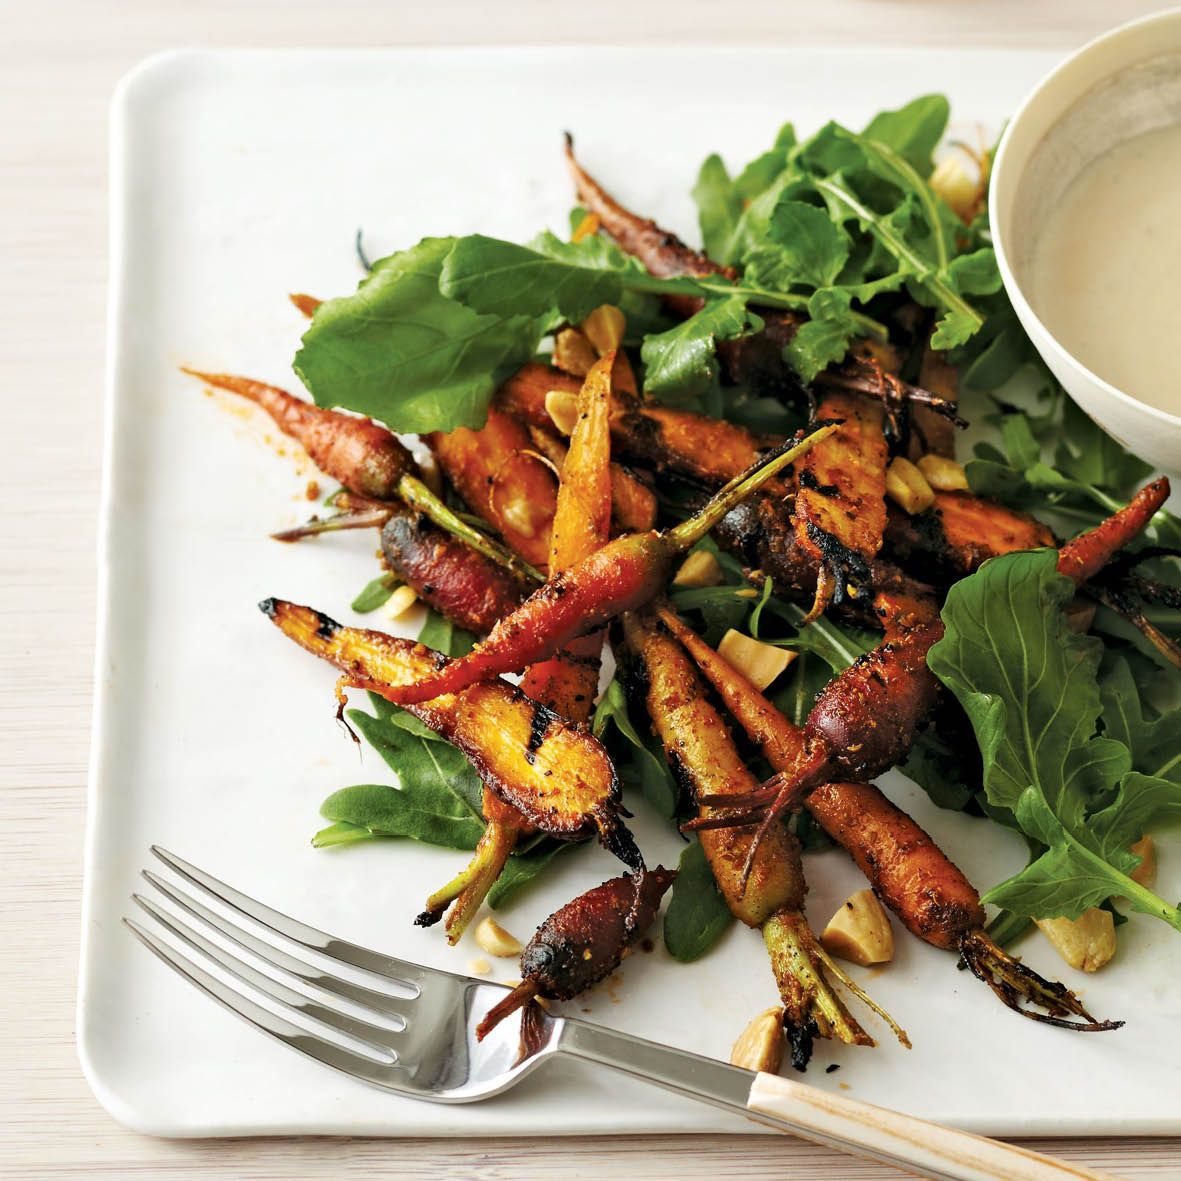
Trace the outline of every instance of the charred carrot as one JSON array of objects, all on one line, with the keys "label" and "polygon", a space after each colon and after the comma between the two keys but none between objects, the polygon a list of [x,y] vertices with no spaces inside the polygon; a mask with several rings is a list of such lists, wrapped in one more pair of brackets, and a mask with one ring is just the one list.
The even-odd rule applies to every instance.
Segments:
[{"label": "charred carrot", "polygon": [[[782,715],[749,680],[689,629],[670,608],[663,608],[660,618],[686,649],[744,731],[776,769],[791,776],[804,803],[828,833],[849,852],[883,899],[915,935],[936,947],[960,952],[975,974],[1011,1008],[1025,1016],[1081,1030],[1111,1029],[1119,1023],[1096,1022],[1066,986],[1046,980],[1002,952],[983,932],[985,915],[975,888],[918,824],[894,805],[872,783],[820,782],[805,793],[797,779],[800,766],[816,745],[807,732]],[[777,841],[781,826],[768,826],[766,840]],[[1030,1011],[1022,1003],[1042,1006],[1047,1014]],[[726,803],[727,795],[711,797],[717,804]],[[1065,1020],[1070,1015],[1083,1018],[1083,1023]],[[748,792],[743,803],[760,795]],[[816,768],[823,777],[825,766]]]},{"label": "charred carrot", "polygon": [[1148,524],[1170,495],[1169,478],[1161,476],[1141,489],[1127,505],[1090,530],[1069,542],[1061,548],[1058,566],[1059,572],[1070,577],[1078,584],[1085,583],[1095,576],[1117,552],[1131,542]]},{"label": "charred carrot", "polygon": [[675,877],[675,872],[659,867],[636,876],[628,875],[611,879],[572,900],[550,915],[540,926],[520,957],[522,982],[489,1012],[476,1029],[480,1041],[510,1014],[536,997],[557,1000],[570,1000],[615,971],[629,949],[653,922],[662,898]]},{"label": "charred carrot", "polygon": [[[524,577],[541,577],[528,563],[458,517],[416,475],[412,456],[393,434],[372,420],[318,407],[277,388],[244,377],[207,373],[182,367],[182,371],[217,387],[241,395],[264,409],[284,433],[301,443],[320,470],[338,480],[347,490],[369,501],[387,502],[398,498],[427,515],[436,525],[466,542],[484,556]],[[280,540],[293,540],[338,528],[366,527],[384,522],[380,504],[365,506],[373,511],[371,519],[348,519],[319,521],[276,535]]]},{"label": "charred carrot", "polygon": [[[565,569],[599,549],[609,537],[611,502],[609,412],[614,354],[608,354],[591,367],[579,396],[578,412],[560,482],[550,539],[549,568],[554,571]],[[447,937],[452,944],[459,940],[522,835],[530,830],[529,819],[485,790],[484,812],[487,824],[468,867],[428,899],[422,920],[438,916],[454,900],[447,921]],[[597,632],[573,641],[562,651],[526,671],[520,687],[525,694],[575,724],[586,724],[598,682],[603,635]]]},{"label": "charred carrot", "polygon": [[[728,421],[629,397],[617,382],[611,421],[612,439],[622,454],[659,471],[670,471],[711,486],[723,484],[749,469],[765,451],[764,442],[744,428]],[[498,390],[496,405],[534,426],[548,428],[552,423],[545,404],[548,391],[577,392],[579,380],[545,365],[533,363],[524,366]]]},{"label": "charred carrot", "polygon": [[[762,932],[784,1009],[784,1024],[792,1049],[793,1065],[802,1070],[807,1064],[814,1036],[835,1037],[849,1044],[874,1045],[831,987],[825,969],[852,989],[862,1000],[881,1013],[824,954],[801,913],[806,892],[798,839],[782,824],[772,830],[754,860],[748,890],[742,881],[751,835],[734,827],[700,832],[701,845],[727,906],[740,921]],[[652,726],[683,780],[690,785],[704,819],[716,810],[706,799],[724,802],[729,796],[750,793],[758,783],[743,761],[721,716],[709,700],[694,667],[676,640],[649,614],[627,614],[622,622],[629,649],[641,665]]]},{"label": "charred carrot", "polygon": [[533,585],[475,550],[463,540],[438,528],[425,514],[399,506],[391,506],[381,532],[382,553],[391,572],[414,589],[421,600],[460,627],[479,635],[487,634],[499,619],[512,612],[528,594]]},{"label": "charred carrot", "polygon": [[514,613],[496,625],[488,639],[462,658],[414,684],[396,687],[390,699],[401,705],[427,701],[440,694],[454,692],[476,682],[544,660],[577,637],[595,631],[621,613],[639,607],[661,591],[676,555],[696,543],[732,508],[829,435],[834,427],[823,427],[792,446],[779,451],[749,474],[722,489],[699,514],[666,531],[628,535],[614,540],[571,569],[558,572]]},{"label": "charred carrot", "polygon": [[1014,551],[1054,545],[1053,534],[1032,516],[966,492],[936,492],[932,508],[914,516],[891,507],[885,537],[892,553],[904,564],[911,564],[927,578],[937,576],[950,581],[968,575],[989,558]]},{"label": "charred carrot", "polygon": [[883,406],[855,393],[835,391],[822,396],[815,411],[818,420],[836,419],[841,423],[835,434],[801,461],[794,515],[798,546],[816,563],[818,574],[817,589],[808,622],[822,614],[831,602],[840,604],[847,596],[867,593],[871,581],[870,564],[881,548],[886,521],[885,480],[888,452],[883,427]]},{"label": "charred carrot", "polygon": [[681,275],[705,276],[720,274],[734,279],[738,273],[732,268],[721,266],[703,253],[689,247],[673,234],[649,219],[643,219],[621,205],[580,165],[574,153],[573,139],[568,133],[565,138],[565,155],[579,201],[590,213],[598,217],[600,225],[627,253],[637,257],[651,274],[662,277]]},{"label": "charred carrot", "polygon": [[551,525],[556,507],[557,483],[550,468],[537,457],[525,426],[493,406],[482,429],[461,428],[445,433],[435,432],[424,437],[444,473],[472,512],[485,519],[499,532],[508,546],[533,566],[544,567],[549,551]]},{"label": "charred carrot", "polygon": [[[597,834],[603,845],[633,869],[644,865],[632,837],[620,819],[620,788],[613,764],[602,745],[588,733],[576,728],[505,681],[494,679],[410,710],[418,719],[459,748],[478,771],[483,783],[542,830],[562,839],[574,840]],[[316,610],[281,600],[267,599],[259,607],[291,640],[342,670],[344,683],[388,697],[395,688],[447,663],[447,658],[423,645],[374,631],[344,627]]]}]

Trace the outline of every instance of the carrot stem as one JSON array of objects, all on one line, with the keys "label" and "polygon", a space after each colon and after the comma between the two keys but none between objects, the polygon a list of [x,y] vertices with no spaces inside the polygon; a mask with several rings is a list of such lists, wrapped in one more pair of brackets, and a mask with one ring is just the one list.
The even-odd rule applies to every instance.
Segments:
[{"label": "carrot stem", "polygon": [[664,536],[679,550],[688,549],[702,539],[732,510],[787,467],[836,431],[840,424],[830,424],[815,430],[797,443],[783,445],[749,471],[736,477],[716,494],[697,515],[668,530]]}]

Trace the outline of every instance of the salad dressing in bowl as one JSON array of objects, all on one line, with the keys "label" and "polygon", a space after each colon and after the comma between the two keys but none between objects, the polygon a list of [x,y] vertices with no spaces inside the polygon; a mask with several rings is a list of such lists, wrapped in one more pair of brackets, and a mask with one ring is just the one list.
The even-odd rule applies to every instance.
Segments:
[{"label": "salad dressing in bowl", "polygon": [[1075,402],[1128,450],[1163,471],[1181,475],[1181,223],[1181,7],[1130,23],[1093,41],[1057,67],[1030,93],[1008,124],[993,163],[989,193],[991,236],[1003,282],[1017,317],[1043,360]]},{"label": "salad dressing in bowl", "polygon": [[1099,377],[1138,400],[1167,412],[1181,415],[1181,368],[1176,341],[1181,327],[1181,122],[1137,135],[1114,146],[1087,165],[1071,183],[1045,220],[1029,262],[1028,275],[1030,304],[1052,334],[1074,356]]}]

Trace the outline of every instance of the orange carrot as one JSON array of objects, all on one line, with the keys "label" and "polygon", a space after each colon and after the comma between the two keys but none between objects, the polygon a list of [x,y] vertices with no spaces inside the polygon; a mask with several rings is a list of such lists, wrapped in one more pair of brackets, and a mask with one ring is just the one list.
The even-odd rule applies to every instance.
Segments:
[{"label": "orange carrot", "polygon": [[370,498],[388,500],[397,496],[400,480],[413,470],[413,460],[409,452],[392,433],[369,418],[353,417],[306,402],[274,386],[240,376],[209,373],[182,366],[182,371],[211,385],[245,397],[265,410],[283,432],[301,443],[316,466],[351,491]]},{"label": "orange carrot", "polygon": [[499,623],[487,639],[469,654],[412,685],[398,687],[390,699],[399,704],[417,703],[546,659],[575,638],[593,632],[623,612],[647,603],[662,590],[676,556],[699,541],[726,513],[836,429],[830,425],[816,431],[789,448],[783,448],[749,474],[722,489],[698,515],[666,531],[619,537],[569,570],[557,572],[514,613]]},{"label": "orange carrot", "polygon": [[[609,420],[613,354],[608,354],[590,369],[579,396],[579,412],[563,467],[550,539],[549,570],[565,570],[599,549],[608,539],[612,504]],[[454,944],[461,937],[522,835],[532,830],[529,819],[485,789],[484,798],[485,830],[467,867],[428,899],[419,925],[435,922],[453,901],[446,925],[448,941]],[[566,648],[526,671],[520,688],[529,697],[577,725],[588,721],[598,681],[603,634],[597,632],[572,641]]]},{"label": "orange carrot", "polygon": [[[524,696],[516,687],[498,678],[410,709],[417,718],[456,746],[473,764],[484,783],[541,829],[564,840],[581,839],[597,833],[603,845],[633,869],[644,864],[633,839],[621,820],[620,785],[608,753],[594,737]],[[345,627],[316,610],[281,600],[267,599],[259,607],[291,640],[340,669],[345,683],[389,698],[392,689],[446,662],[446,657],[422,645],[375,631]]]}]

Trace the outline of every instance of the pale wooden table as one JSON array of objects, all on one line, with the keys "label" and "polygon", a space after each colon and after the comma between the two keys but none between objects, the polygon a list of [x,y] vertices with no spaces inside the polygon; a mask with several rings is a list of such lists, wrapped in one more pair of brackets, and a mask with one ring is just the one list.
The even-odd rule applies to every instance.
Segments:
[{"label": "pale wooden table", "polygon": [[[897,1175],[788,1138],[660,1137],[640,1144],[625,1140],[332,1141],[324,1140],[161,1142],[124,1131],[98,1107],[80,1074],[74,1048],[74,1001],[85,777],[90,718],[94,583],[94,529],[100,457],[105,269],[106,107],[114,82],[136,60],[158,49],[188,45],[311,46],[485,42],[633,41],[822,44],[1073,46],[1115,23],[1158,7],[1140,0],[1000,0],[994,3],[822,0],[807,6],[775,0],[653,2],[608,0],[562,5],[536,0],[402,4],[379,0],[125,1],[6,0],[0,25],[0,437],[0,837],[0,1012],[0,1176],[335,1177],[348,1168],[415,1178],[546,1179],[580,1170],[597,1177],[760,1178],[874,1178]],[[1065,1141],[1044,1145],[1069,1158],[1140,1178],[1181,1177],[1181,1140]]]}]

